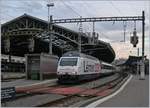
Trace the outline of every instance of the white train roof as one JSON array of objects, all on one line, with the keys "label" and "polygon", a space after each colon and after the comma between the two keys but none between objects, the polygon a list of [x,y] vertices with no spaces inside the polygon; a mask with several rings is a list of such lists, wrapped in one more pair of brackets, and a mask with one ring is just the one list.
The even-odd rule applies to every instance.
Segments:
[{"label": "white train roof", "polygon": [[91,59],[95,60],[99,60],[98,59],[92,56],[81,53],[80,53],[77,51],[70,51],[68,52],[63,54],[62,57],[82,57]]}]

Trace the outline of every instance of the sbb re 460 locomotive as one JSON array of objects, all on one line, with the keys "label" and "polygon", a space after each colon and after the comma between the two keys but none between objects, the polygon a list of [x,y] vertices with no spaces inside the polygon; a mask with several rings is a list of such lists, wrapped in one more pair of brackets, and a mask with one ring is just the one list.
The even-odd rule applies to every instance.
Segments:
[{"label": "sbb re 460 locomotive", "polygon": [[[58,81],[61,83],[73,82],[77,82],[85,80],[89,80],[97,78],[102,75],[107,73],[112,73],[112,65],[105,63],[104,63],[100,61],[96,58],[91,56],[80,53],[79,52],[71,51],[66,53],[59,59],[57,71]],[[102,68],[106,68],[104,70],[104,72]]]}]

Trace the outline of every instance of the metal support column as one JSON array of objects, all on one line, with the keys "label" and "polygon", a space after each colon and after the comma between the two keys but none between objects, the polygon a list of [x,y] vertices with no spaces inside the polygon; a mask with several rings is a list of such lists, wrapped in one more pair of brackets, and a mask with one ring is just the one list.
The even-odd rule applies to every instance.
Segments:
[{"label": "metal support column", "polygon": [[145,14],[143,10],[142,13],[142,56],[144,61],[144,45],[145,33]]},{"label": "metal support column", "polygon": [[50,26],[49,33],[49,54],[53,55],[52,54],[52,16],[50,16],[50,23],[49,28]]},{"label": "metal support column", "polygon": [[52,54],[52,14],[50,17],[50,7],[54,6],[54,3],[49,3],[51,4],[47,4],[48,10],[48,28],[49,42],[49,54],[53,55]]},{"label": "metal support column", "polygon": [[95,30],[95,22],[93,20],[93,27],[92,40],[92,44],[95,44],[95,33],[96,35]]},{"label": "metal support column", "polygon": [[141,73],[141,78],[139,78],[144,80],[145,78],[145,63],[143,62],[145,61],[144,57],[145,59],[144,54],[144,48],[145,34],[145,14],[143,10],[142,13],[142,60]]},{"label": "metal support column", "polygon": [[[81,38],[83,30],[82,29],[82,22],[79,22],[79,31],[78,40],[79,46],[78,44],[79,53],[81,53],[81,45],[82,43]],[[80,16],[80,19],[82,19],[82,16]]]}]

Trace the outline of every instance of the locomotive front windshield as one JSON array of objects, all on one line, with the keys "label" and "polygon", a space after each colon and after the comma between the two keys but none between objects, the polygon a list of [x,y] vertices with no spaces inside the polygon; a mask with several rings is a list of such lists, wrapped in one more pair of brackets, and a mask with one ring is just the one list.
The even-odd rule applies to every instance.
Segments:
[{"label": "locomotive front windshield", "polygon": [[60,66],[76,66],[77,64],[78,58],[62,58],[60,62]]}]

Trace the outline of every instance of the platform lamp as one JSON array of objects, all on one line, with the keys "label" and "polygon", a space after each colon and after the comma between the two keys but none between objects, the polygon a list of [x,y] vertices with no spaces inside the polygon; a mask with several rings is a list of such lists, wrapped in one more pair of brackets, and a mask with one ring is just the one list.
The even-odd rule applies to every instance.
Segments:
[{"label": "platform lamp", "polygon": [[48,10],[48,28],[49,42],[49,54],[53,55],[52,54],[52,32],[51,34],[52,28],[52,15],[50,15],[50,7],[53,7],[54,5],[54,3],[49,3],[47,4]]}]

